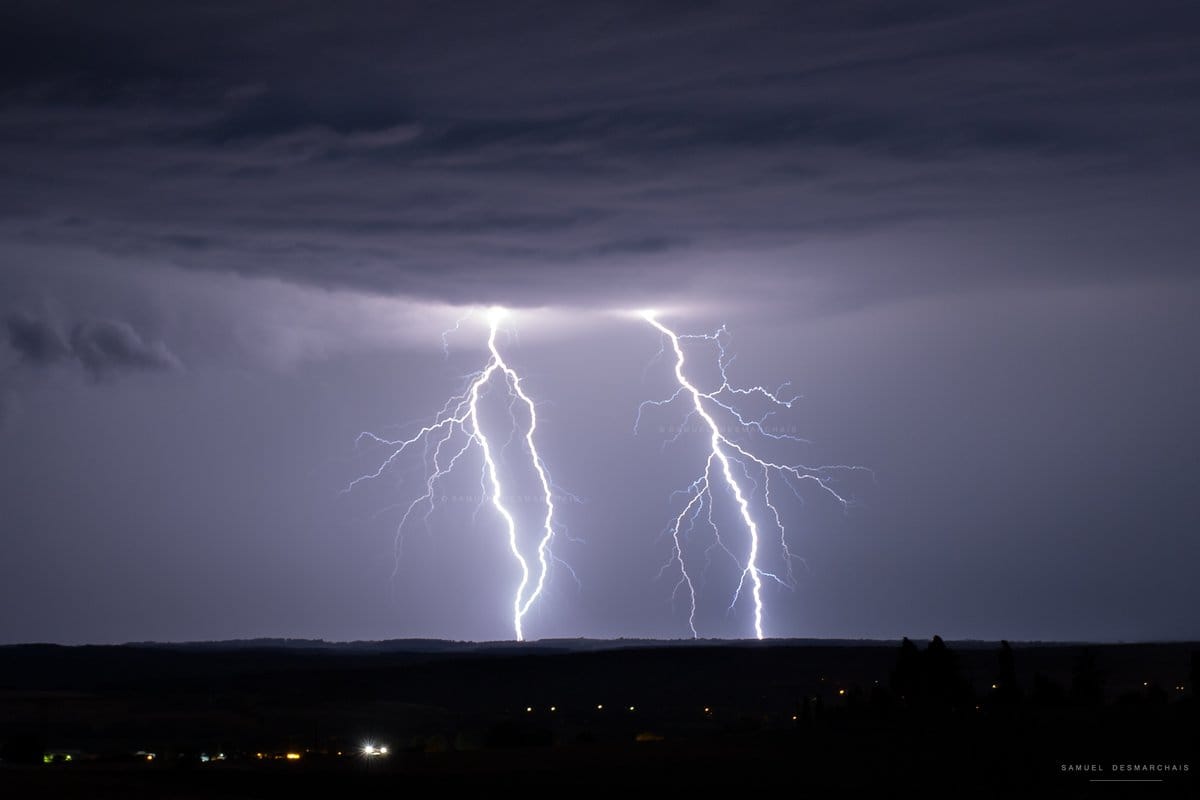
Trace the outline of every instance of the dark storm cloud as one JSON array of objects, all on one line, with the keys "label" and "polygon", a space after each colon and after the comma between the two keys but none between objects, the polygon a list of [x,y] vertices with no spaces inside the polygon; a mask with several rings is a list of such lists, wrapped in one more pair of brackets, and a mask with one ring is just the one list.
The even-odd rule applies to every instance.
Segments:
[{"label": "dark storm cloud", "polygon": [[[281,9],[277,4],[7,4],[0,60],[0,170],[6,179],[0,221],[11,238],[34,243],[53,241],[202,268],[261,273],[327,286],[350,286],[457,301],[598,302],[669,289],[686,291],[704,261],[734,250],[745,267],[827,278],[833,268],[797,257],[792,247],[854,234],[1055,213],[1087,227],[1090,205],[1157,177],[1196,167],[1199,11],[1187,2],[1030,3],[986,3],[703,4],[361,3]],[[1060,281],[1179,272],[1180,258],[1161,258],[1130,268],[1088,262],[1053,268],[1016,259],[1004,269],[940,270],[906,264],[906,292],[1035,277]],[[883,295],[900,290],[888,264],[858,264],[837,279]],[[1158,189],[1159,223],[1177,235],[1170,211],[1181,199]]]},{"label": "dark storm cloud", "polygon": [[51,364],[65,360],[72,356],[71,349],[52,324],[47,321],[21,313],[11,313],[4,318],[4,326],[8,344],[17,352],[23,362],[33,365]]},{"label": "dark storm cloud", "polygon": [[3,319],[9,346],[18,354],[22,362],[31,366],[42,366],[75,360],[94,377],[103,378],[124,370],[160,371],[180,368],[180,361],[162,342],[145,340],[128,322],[116,320],[91,320],[79,322],[72,327],[69,338],[64,338],[50,321],[13,311]]}]

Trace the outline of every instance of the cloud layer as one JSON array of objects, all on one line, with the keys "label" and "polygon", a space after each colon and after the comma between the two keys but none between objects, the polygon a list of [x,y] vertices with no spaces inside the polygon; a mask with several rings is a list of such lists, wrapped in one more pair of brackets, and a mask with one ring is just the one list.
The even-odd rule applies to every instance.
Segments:
[{"label": "cloud layer", "polygon": [[[1178,209],[1193,199],[1200,120],[1196,99],[1199,11],[1190,3],[1056,2],[894,4],[875,0],[816,7],[789,3],[671,4],[606,3],[571,9],[542,2],[308,6],[281,16],[273,3],[125,5],[123,13],[89,4],[43,2],[9,6],[0,58],[0,166],[7,188],[0,196],[0,232],[12,241],[54,243],[206,269],[236,271],[455,302],[596,304],[700,293],[732,265],[756,277],[760,297],[782,276],[839,284],[846,295],[866,299],[1027,280],[1058,282],[1178,274],[1186,268],[1177,240],[1191,235]],[[1013,241],[1013,226],[1051,241],[1104,240],[1096,257],[1032,259],[1020,252],[982,258]],[[917,236],[913,249],[956,238],[969,255],[948,269],[936,253],[896,263],[889,243],[861,244],[864,236]],[[1120,239],[1122,225],[1135,225],[1165,244],[1157,256],[1131,266]]]}]

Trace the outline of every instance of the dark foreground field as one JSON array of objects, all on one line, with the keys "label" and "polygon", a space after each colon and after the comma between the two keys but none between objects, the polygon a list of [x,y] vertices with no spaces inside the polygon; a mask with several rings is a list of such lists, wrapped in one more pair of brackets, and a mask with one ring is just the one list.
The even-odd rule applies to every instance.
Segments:
[{"label": "dark foreground field", "polygon": [[1124,788],[1159,797],[1195,792],[1200,713],[1192,693],[1200,666],[1196,644],[1053,645],[800,641],[760,643],[542,642],[519,646],[407,642],[331,645],[315,642],[265,642],[168,646],[64,647],[37,645],[0,648],[0,797],[140,797],[394,796],[407,791],[506,786],[532,791],[650,786],[694,791],[717,786],[797,792],[859,787],[1002,795],[1037,788],[1065,796],[1106,796]]}]

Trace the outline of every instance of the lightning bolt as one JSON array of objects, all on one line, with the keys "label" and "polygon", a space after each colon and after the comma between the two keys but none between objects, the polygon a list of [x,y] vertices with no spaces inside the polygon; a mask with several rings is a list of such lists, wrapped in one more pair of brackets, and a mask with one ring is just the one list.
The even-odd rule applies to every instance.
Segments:
[{"label": "lightning bolt", "polygon": [[[667,399],[645,401],[639,406],[635,434],[640,426],[642,414],[648,406],[664,407],[682,398],[690,405],[684,424],[697,417],[708,436],[709,452],[703,472],[686,488],[674,494],[684,494],[688,500],[667,530],[671,540],[671,554],[659,574],[675,567],[680,576],[672,594],[673,598],[685,589],[689,604],[688,624],[694,638],[699,636],[696,626],[697,581],[693,577],[684,558],[683,538],[693,530],[703,509],[707,508],[707,522],[714,533],[714,543],[704,553],[710,561],[714,550],[721,549],[737,563],[741,573],[729,607],[732,611],[748,584],[753,604],[754,633],[757,639],[764,639],[764,580],[770,580],[789,588],[795,586],[790,564],[795,558],[788,547],[786,526],[771,493],[771,479],[780,480],[799,496],[796,483],[810,482],[845,507],[849,501],[831,486],[830,475],[842,470],[867,470],[861,467],[842,465],[810,466],[780,463],[758,455],[725,434],[717,416],[733,420],[740,429],[755,432],[771,439],[807,442],[797,436],[768,430],[763,424],[776,410],[789,409],[800,398],[783,396],[787,383],[773,391],[762,386],[738,387],[731,383],[726,372],[733,359],[727,355],[723,339],[728,334],[724,327],[711,334],[679,335],[658,320],[654,311],[642,311],[641,316],[662,334],[664,347],[655,358],[662,356],[668,342],[674,355],[674,376],[679,388]],[[712,515],[713,501],[712,488],[715,480],[722,482],[732,494],[750,543],[744,561],[735,556],[721,536],[721,532]],[[704,392],[687,377],[683,340],[700,340],[716,344],[721,385]],[[764,530],[754,515],[751,502],[756,495],[769,514],[768,527],[776,531],[787,572],[781,576],[760,568]],[[759,397],[771,409],[757,419],[742,413],[734,404],[738,398]],[[685,425],[665,446],[681,436]],[[761,475],[761,485],[753,476]]]},{"label": "lightning bolt", "polygon": [[[494,510],[503,522],[508,545],[521,576],[512,599],[513,628],[516,640],[524,641],[524,619],[545,589],[551,561],[566,564],[553,555],[550,548],[556,532],[553,483],[535,441],[538,419],[536,405],[525,391],[519,374],[505,361],[497,343],[500,322],[508,314],[503,308],[491,308],[488,313],[489,334],[487,344],[489,359],[482,369],[470,375],[465,390],[449,398],[434,417],[434,421],[406,439],[390,440],[365,431],[357,441],[367,440],[393,448],[377,470],[354,478],[343,491],[349,493],[357,484],[380,477],[404,454],[419,443],[423,443],[428,470],[424,493],[408,505],[397,527],[396,551],[398,556],[403,531],[413,513],[424,505],[426,524],[434,510],[439,482],[449,474],[469,450],[476,446],[482,456],[481,485]],[[509,412],[519,402],[530,416],[523,440],[540,488],[545,510],[540,523],[536,552],[536,566],[522,552],[516,519],[508,506],[494,445],[480,422],[479,399],[494,380],[502,385],[510,397]],[[442,338],[444,350],[448,350],[447,331]],[[465,317],[456,323],[454,331],[465,321]]]}]

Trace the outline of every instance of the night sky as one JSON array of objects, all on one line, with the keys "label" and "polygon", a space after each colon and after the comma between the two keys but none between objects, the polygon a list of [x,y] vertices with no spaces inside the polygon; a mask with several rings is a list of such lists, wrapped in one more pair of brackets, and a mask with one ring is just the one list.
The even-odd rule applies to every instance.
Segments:
[{"label": "night sky", "polygon": [[[680,333],[729,328],[730,378],[744,385],[792,383],[802,399],[775,421],[811,440],[782,450],[804,463],[865,465],[875,476],[845,476],[848,508],[810,491],[784,499],[797,586],[765,589],[770,636],[1146,640],[1200,637],[1200,273],[1200,12],[1194,2],[529,3],[3,2],[0,24],[0,641],[99,642],[277,637],[506,639],[515,572],[494,514],[477,506],[478,459],[447,483],[435,515],[406,529],[401,560],[392,558],[397,509],[423,490],[420,452],[370,485],[341,490],[387,455],[357,434],[410,435],[487,357],[481,314],[441,338],[473,305],[513,308],[501,346],[539,405],[538,443],[557,483],[581,500],[563,503],[556,553],[576,570],[578,586],[560,565],[526,624],[529,637],[689,636],[662,533],[705,458],[705,436],[688,428],[672,443],[682,410],[656,409],[633,435],[639,403],[674,391],[656,331],[624,310],[653,306]],[[746,604],[725,612],[731,565],[715,557],[697,619],[702,636],[749,636]],[[731,517],[725,535],[739,553],[746,544]]]}]

